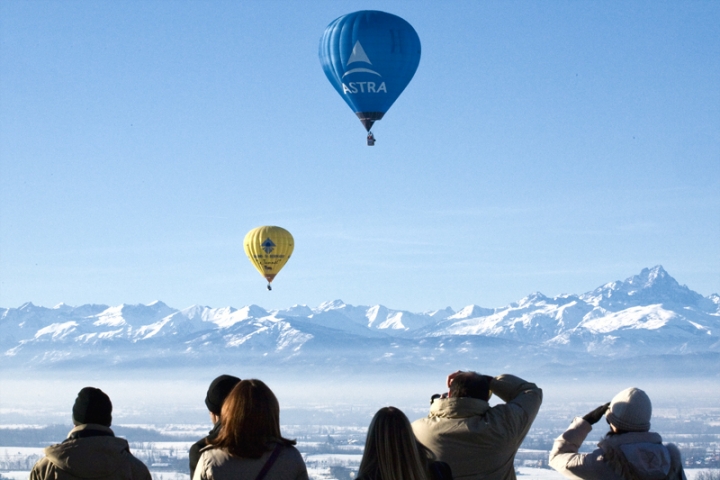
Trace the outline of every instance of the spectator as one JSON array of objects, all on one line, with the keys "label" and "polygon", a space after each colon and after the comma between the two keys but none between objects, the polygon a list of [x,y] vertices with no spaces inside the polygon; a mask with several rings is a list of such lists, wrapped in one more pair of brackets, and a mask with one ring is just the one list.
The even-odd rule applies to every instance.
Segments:
[{"label": "spectator", "polygon": [[189,453],[190,478],[192,478],[196,467],[200,457],[200,450],[208,445],[210,441],[216,438],[219,432],[221,424],[220,421],[221,408],[225,399],[236,384],[242,381],[238,378],[230,375],[221,375],[213,380],[210,385],[207,392],[205,401],[213,426],[208,435],[191,446]]},{"label": "spectator", "polygon": [[[502,375],[495,378],[473,372],[458,371],[448,376],[447,385],[449,391],[445,394],[432,396],[429,416],[413,422],[412,426],[418,441],[428,447],[439,461],[448,463],[455,479],[472,480],[515,480],[514,458],[539,410],[542,400],[542,390],[535,385],[512,375]],[[492,407],[487,403],[493,393],[505,402]]]},{"label": "spectator", "polygon": [[[555,440],[549,460],[551,466],[566,477],[587,480],[685,480],[680,453],[677,447],[672,444],[663,445],[661,435],[649,431],[652,411],[651,401],[644,391],[636,388],[628,388],[617,394],[610,402],[600,406],[582,417],[576,417],[565,432]],[[579,448],[591,430],[593,425],[601,419],[605,415],[611,429],[600,442],[597,449],[591,453],[583,454],[578,453]]]},{"label": "spectator", "polygon": [[223,404],[220,417],[221,427],[218,437],[209,441],[210,445],[201,451],[201,456],[193,477],[194,480],[222,480],[249,479],[262,480],[267,475],[267,479],[280,480],[308,480],[307,470],[301,455],[294,446],[296,442],[282,437],[280,433],[279,416],[279,404],[273,392],[260,380],[252,379],[239,382],[230,393]]},{"label": "spectator", "polygon": [[432,461],[432,453],[415,439],[409,420],[402,411],[394,407],[384,407],[375,414],[369,426],[365,447],[358,473],[357,480],[452,480],[452,474],[448,465],[443,462]]},{"label": "spectator", "polygon": [[72,418],[75,426],[63,442],[44,448],[45,456],[34,465],[30,475],[30,480],[74,480],[78,479],[129,480],[151,480],[151,476],[146,466],[130,453],[128,442],[124,439],[116,437],[110,428],[112,419],[112,404],[108,396],[98,388],[86,387],[79,392],[72,411]]}]

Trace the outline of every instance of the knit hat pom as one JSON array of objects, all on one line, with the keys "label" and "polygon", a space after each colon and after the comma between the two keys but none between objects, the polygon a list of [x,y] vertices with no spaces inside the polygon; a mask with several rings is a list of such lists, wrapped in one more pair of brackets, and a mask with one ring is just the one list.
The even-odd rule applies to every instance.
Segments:
[{"label": "knit hat pom", "polygon": [[606,415],[608,422],[618,430],[628,432],[647,432],[650,428],[650,420],[652,413],[652,405],[648,396],[644,391],[637,388],[632,387],[622,391],[615,396],[612,400]]}]

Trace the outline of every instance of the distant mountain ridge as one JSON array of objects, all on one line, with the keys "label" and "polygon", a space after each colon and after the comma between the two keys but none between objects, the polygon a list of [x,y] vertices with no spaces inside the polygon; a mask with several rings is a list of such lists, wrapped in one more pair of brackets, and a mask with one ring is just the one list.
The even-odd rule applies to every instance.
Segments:
[{"label": "distant mountain ridge", "polygon": [[254,304],[242,308],[193,306],[178,311],[158,301],[145,305],[97,305],[38,307],[29,302],[17,308],[0,308],[0,355],[2,368],[21,365],[33,367],[99,365],[120,367],[181,366],[201,362],[209,364],[240,360],[264,365],[341,366],[433,367],[460,362],[494,362],[505,367],[513,362],[536,365],[580,365],[598,357],[613,361],[634,357],[656,358],[677,355],[697,355],[707,368],[720,371],[720,295],[705,297],[676,282],[660,265],[624,280],[612,282],[580,295],[561,295],[551,298],[537,292],[502,308],[484,308],[472,304],[456,312],[449,308],[420,314],[381,306],[353,306],[336,299],[313,308],[301,304],[286,309],[268,311]]}]

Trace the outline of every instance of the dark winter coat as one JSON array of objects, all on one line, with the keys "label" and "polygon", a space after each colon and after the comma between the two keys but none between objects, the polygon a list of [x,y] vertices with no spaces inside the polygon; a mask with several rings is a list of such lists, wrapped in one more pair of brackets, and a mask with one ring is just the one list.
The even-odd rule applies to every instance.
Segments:
[{"label": "dark winter coat", "polygon": [[201,456],[201,450],[209,445],[209,441],[214,439],[218,436],[221,427],[221,423],[217,422],[207,436],[192,445],[189,451],[189,460],[190,478],[192,479],[194,475],[194,472]]}]

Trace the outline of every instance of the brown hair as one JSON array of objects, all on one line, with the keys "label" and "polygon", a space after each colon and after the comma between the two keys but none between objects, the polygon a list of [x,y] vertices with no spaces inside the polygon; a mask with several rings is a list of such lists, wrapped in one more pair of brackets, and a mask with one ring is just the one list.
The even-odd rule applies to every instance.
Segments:
[{"label": "brown hair", "polygon": [[485,377],[474,372],[461,372],[454,377],[449,388],[449,393],[451,397],[469,397],[478,399],[488,401],[490,397],[490,390],[488,381]]},{"label": "brown hair", "polygon": [[285,439],[280,435],[279,414],[279,404],[274,394],[264,382],[256,379],[240,381],[232,390],[224,402],[221,411],[221,430],[216,439],[210,441],[211,444],[228,451],[231,455],[248,458],[258,458],[272,448],[271,442],[282,443],[287,446],[296,444],[294,440]]},{"label": "brown hair", "polygon": [[368,430],[365,448],[358,473],[358,478],[365,480],[426,480],[430,478],[427,465],[429,451],[417,441],[407,418],[402,411],[394,407],[384,407],[377,412],[371,422]]}]

